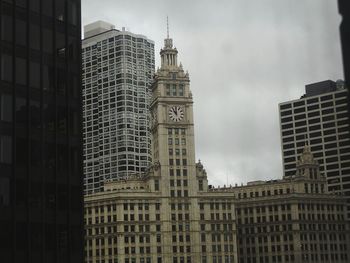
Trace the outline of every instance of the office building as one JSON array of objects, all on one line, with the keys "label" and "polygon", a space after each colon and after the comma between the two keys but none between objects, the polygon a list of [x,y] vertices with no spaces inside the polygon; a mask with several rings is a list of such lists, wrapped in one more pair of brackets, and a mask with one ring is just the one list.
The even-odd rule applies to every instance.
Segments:
[{"label": "office building", "polygon": [[82,43],[83,95],[83,123],[84,145],[84,193],[88,194],[102,190],[104,181],[124,179],[145,172],[151,161],[151,150],[150,133],[148,128],[149,122],[149,111],[150,87],[154,71],[154,42],[142,35],[134,34],[123,29],[118,31],[112,24],[101,21],[84,26],[85,38]]},{"label": "office building", "polygon": [[343,82],[339,81],[335,82],[329,80],[322,82],[306,85],[306,93],[299,99],[286,102],[279,104],[281,132],[281,139],[284,176],[290,176],[295,174],[297,158],[306,143],[310,145],[315,157],[320,164],[321,173],[327,177],[329,192],[341,193],[350,197],[350,145],[349,122],[348,104],[349,96],[348,90],[344,87]]},{"label": "office building", "polygon": [[293,262],[348,262],[349,224],[344,220],[346,213],[346,201],[343,196],[328,194],[325,177],[321,175],[318,163],[314,159],[309,146],[305,147],[297,164],[297,170],[294,175],[278,180],[252,182],[245,186],[235,186],[213,187],[208,185],[207,174],[202,164],[195,161],[193,103],[193,99],[189,84],[189,77],[177,60],[177,49],[173,47],[172,39],[168,37],[161,52],[161,67],[156,73],[152,87],[151,124],[153,162],[145,174],[138,174],[124,180],[105,182],[103,191],[96,193],[85,195],[85,263],[109,262],[114,263],[240,263]]},{"label": "office building", "polygon": [[80,0],[46,0],[44,1],[1,1],[1,6],[0,107],[0,244],[1,262],[11,263],[16,262],[83,262],[83,213],[82,171],[81,94],[80,72],[81,58]]},{"label": "office building", "polygon": [[348,262],[350,257],[348,250],[350,238],[349,233],[349,225],[346,219],[347,209],[345,197],[327,193],[327,182],[325,177],[320,174],[318,162],[314,160],[313,156],[310,151],[310,147],[306,146],[297,163],[297,170],[295,175],[276,180],[252,182],[245,186],[226,190],[233,191],[238,199],[235,203],[236,211],[238,263],[255,262],[264,263],[271,262],[344,262]]}]

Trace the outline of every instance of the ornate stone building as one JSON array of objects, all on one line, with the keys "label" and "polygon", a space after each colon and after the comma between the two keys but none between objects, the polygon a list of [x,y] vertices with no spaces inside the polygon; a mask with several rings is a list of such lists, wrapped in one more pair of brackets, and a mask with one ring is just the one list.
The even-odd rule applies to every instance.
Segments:
[{"label": "ornate stone building", "polygon": [[347,262],[348,227],[344,222],[345,202],[342,197],[327,194],[325,179],[320,176],[318,164],[314,161],[310,149],[306,147],[298,165],[297,175],[280,180],[252,182],[245,186],[216,188],[208,186],[207,175],[203,165],[195,162],[193,102],[189,84],[189,77],[177,60],[177,50],[173,47],[172,39],[166,38],[164,47],[161,51],[161,67],[156,73],[152,87],[151,122],[153,164],[145,174],[123,180],[104,183],[104,191],[85,196],[86,263],[198,263],[317,262]]},{"label": "ornate stone building", "polygon": [[237,197],[235,208],[237,232],[238,262],[242,263],[269,262],[348,262],[349,226],[346,220],[346,202],[343,196],[327,194],[326,178],[320,175],[319,164],[313,158],[309,146],[306,146],[297,164],[297,171],[295,176],[285,177],[281,180],[249,182],[247,186],[223,189],[219,191],[230,191]]}]

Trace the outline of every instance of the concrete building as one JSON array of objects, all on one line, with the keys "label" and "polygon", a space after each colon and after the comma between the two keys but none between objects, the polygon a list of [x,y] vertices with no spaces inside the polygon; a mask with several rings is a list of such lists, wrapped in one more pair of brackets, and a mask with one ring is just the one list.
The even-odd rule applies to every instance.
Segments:
[{"label": "concrete building", "polygon": [[164,47],[161,51],[161,67],[156,73],[152,87],[151,122],[153,162],[146,173],[122,180],[104,183],[104,191],[85,196],[86,263],[213,263],[320,262],[348,262],[349,257],[348,253],[349,235],[348,223],[344,220],[346,212],[346,201],[343,196],[327,194],[326,178],[320,174],[318,162],[314,160],[309,147],[305,147],[297,166],[296,174],[280,180],[250,183],[246,186],[236,187],[209,187],[206,172],[201,163],[195,161],[193,104],[192,95],[189,85],[189,77],[177,60],[177,50],[173,47],[172,39],[166,38]]},{"label": "concrete building", "polygon": [[348,91],[341,81],[335,82],[329,80],[322,82],[306,85],[306,93],[299,99],[286,102],[279,104],[281,135],[281,139],[284,176],[290,176],[295,175],[297,159],[306,143],[310,145],[315,157],[319,161],[321,173],[326,176],[328,183],[329,191],[339,193],[350,196],[350,144],[348,102],[349,98]]},{"label": "concrete building", "polygon": [[144,172],[151,162],[151,150],[150,133],[148,128],[149,120],[149,104],[151,79],[154,73],[154,42],[142,35],[134,34],[124,30],[116,30],[112,24],[101,21],[84,26],[85,38],[82,43],[83,113],[84,145],[84,193],[88,194],[102,190],[104,181],[122,179]]}]

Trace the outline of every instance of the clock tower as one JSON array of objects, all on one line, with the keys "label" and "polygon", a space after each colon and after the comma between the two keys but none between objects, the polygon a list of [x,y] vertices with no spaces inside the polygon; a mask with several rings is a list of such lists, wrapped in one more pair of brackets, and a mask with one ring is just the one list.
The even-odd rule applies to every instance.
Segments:
[{"label": "clock tower", "polygon": [[178,63],[177,55],[178,51],[173,45],[172,38],[165,38],[164,48],[160,50],[161,60],[161,67],[157,70],[152,87],[152,96],[150,109],[151,115],[151,125],[153,161],[160,165],[159,173],[161,189],[162,194],[166,196],[184,198],[195,195],[197,191],[195,155],[194,138],[193,105],[192,94],[190,90],[190,82],[188,73],[184,71],[182,65]]},{"label": "clock tower", "polygon": [[152,148],[154,165],[152,176],[161,199],[162,214],[161,216],[164,244],[174,244],[170,246],[163,246],[164,262],[173,262],[177,258],[182,262],[182,258],[186,258],[186,262],[192,262],[201,252],[199,236],[199,214],[198,196],[199,192],[207,188],[207,180],[205,171],[200,165],[195,163],[194,129],[193,112],[193,103],[189,77],[188,73],[183,68],[177,57],[178,51],[173,45],[172,39],[166,37],[164,47],[160,50],[161,60],[161,67],[157,70],[152,87],[152,96],[150,108],[151,119]]}]

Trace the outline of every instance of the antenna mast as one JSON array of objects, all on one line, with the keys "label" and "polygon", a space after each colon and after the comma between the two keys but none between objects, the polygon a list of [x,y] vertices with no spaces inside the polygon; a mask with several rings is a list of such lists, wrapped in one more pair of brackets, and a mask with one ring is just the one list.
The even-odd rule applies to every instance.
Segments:
[{"label": "antenna mast", "polygon": [[169,28],[168,15],[167,18],[167,37],[169,40]]}]

